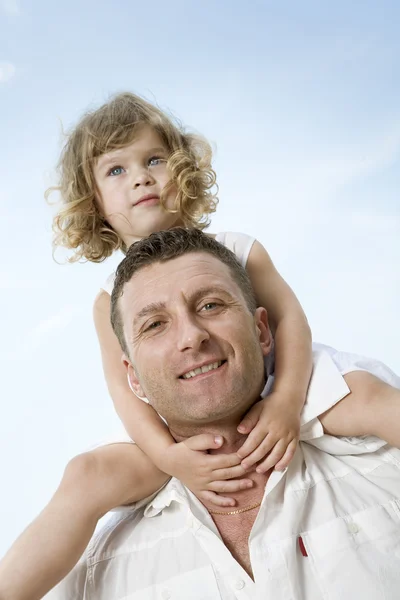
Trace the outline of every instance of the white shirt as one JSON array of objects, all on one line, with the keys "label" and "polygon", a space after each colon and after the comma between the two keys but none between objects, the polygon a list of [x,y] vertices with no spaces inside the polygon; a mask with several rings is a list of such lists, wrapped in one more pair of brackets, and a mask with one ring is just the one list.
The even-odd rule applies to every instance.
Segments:
[{"label": "white shirt", "polygon": [[367,370],[396,387],[400,387],[400,379],[380,362],[338,352],[324,346],[316,346],[314,354],[314,371],[302,417],[301,439],[295,456],[285,473],[273,472],[267,483],[263,500],[249,538],[249,546],[254,582],[234,559],[224,544],[207,510],[179,481],[173,479],[154,497],[115,515],[93,538],[80,562],[70,574],[47,598],[67,600],[313,600],[398,600],[400,596],[400,451],[371,436],[362,438],[335,438],[325,435],[318,417],[350,392],[342,375],[354,370]]}]

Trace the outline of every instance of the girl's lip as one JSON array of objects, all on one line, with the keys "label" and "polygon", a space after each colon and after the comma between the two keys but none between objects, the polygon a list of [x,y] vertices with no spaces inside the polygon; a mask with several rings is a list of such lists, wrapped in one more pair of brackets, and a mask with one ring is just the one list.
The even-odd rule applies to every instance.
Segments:
[{"label": "girl's lip", "polygon": [[149,195],[142,196],[135,205],[136,206],[139,204],[143,203],[150,200],[159,200],[159,196],[155,194],[147,194]]}]

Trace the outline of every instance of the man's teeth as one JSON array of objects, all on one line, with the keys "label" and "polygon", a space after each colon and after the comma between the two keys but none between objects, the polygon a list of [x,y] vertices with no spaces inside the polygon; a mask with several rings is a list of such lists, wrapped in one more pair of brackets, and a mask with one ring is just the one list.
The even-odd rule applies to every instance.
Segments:
[{"label": "man's teeth", "polygon": [[197,368],[183,375],[183,379],[188,379],[197,375],[208,372],[209,371],[217,369],[222,364],[222,360],[214,363]]}]

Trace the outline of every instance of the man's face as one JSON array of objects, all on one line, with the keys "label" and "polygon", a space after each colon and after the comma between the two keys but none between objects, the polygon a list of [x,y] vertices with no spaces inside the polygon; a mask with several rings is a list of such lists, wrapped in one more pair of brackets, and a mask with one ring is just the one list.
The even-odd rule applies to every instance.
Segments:
[{"label": "man's face", "polygon": [[132,386],[139,396],[146,396],[151,404],[167,421],[171,427],[192,423],[202,424],[240,417],[259,396],[264,382],[264,368],[263,357],[271,350],[271,338],[264,309],[259,308],[253,316],[249,310],[239,287],[233,279],[227,266],[208,253],[190,253],[163,263],[155,263],[138,271],[125,286],[120,305],[124,321],[124,330],[130,355],[126,362]]}]

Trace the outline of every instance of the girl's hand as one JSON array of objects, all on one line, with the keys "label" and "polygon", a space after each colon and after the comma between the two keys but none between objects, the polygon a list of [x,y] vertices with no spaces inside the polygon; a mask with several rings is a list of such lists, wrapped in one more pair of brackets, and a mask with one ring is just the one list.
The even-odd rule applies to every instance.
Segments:
[{"label": "girl's hand", "polygon": [[259,462],[256,472],[263,473],[274,467],[278,470],[282,470],[288,466],[295,453],[300,431],[300,414],[292,407],[297,405],[277,392],[273,392],[268,396],[255,404],[237,428],[241,434],[249,434],[243,446],[236,453],[243,459],[241,464],[246,469]]},{"label": "girl's hand", "polygon": [[252,487],[253,483],[251,479],[236,479],[244,476],[246,470],[241,464],[241,459],[236,453],[228,454],[207,454],[208,450],[221,448],[223,444],[223,437],[209,434],[202,434],[189,438],[182,442],[172,444],[166,452],[163,461],[162,469],[182,482],[203,501],[210,502],[219,507],[229,507],[237,505],[233,498],[219,494],[227,494]]}]

